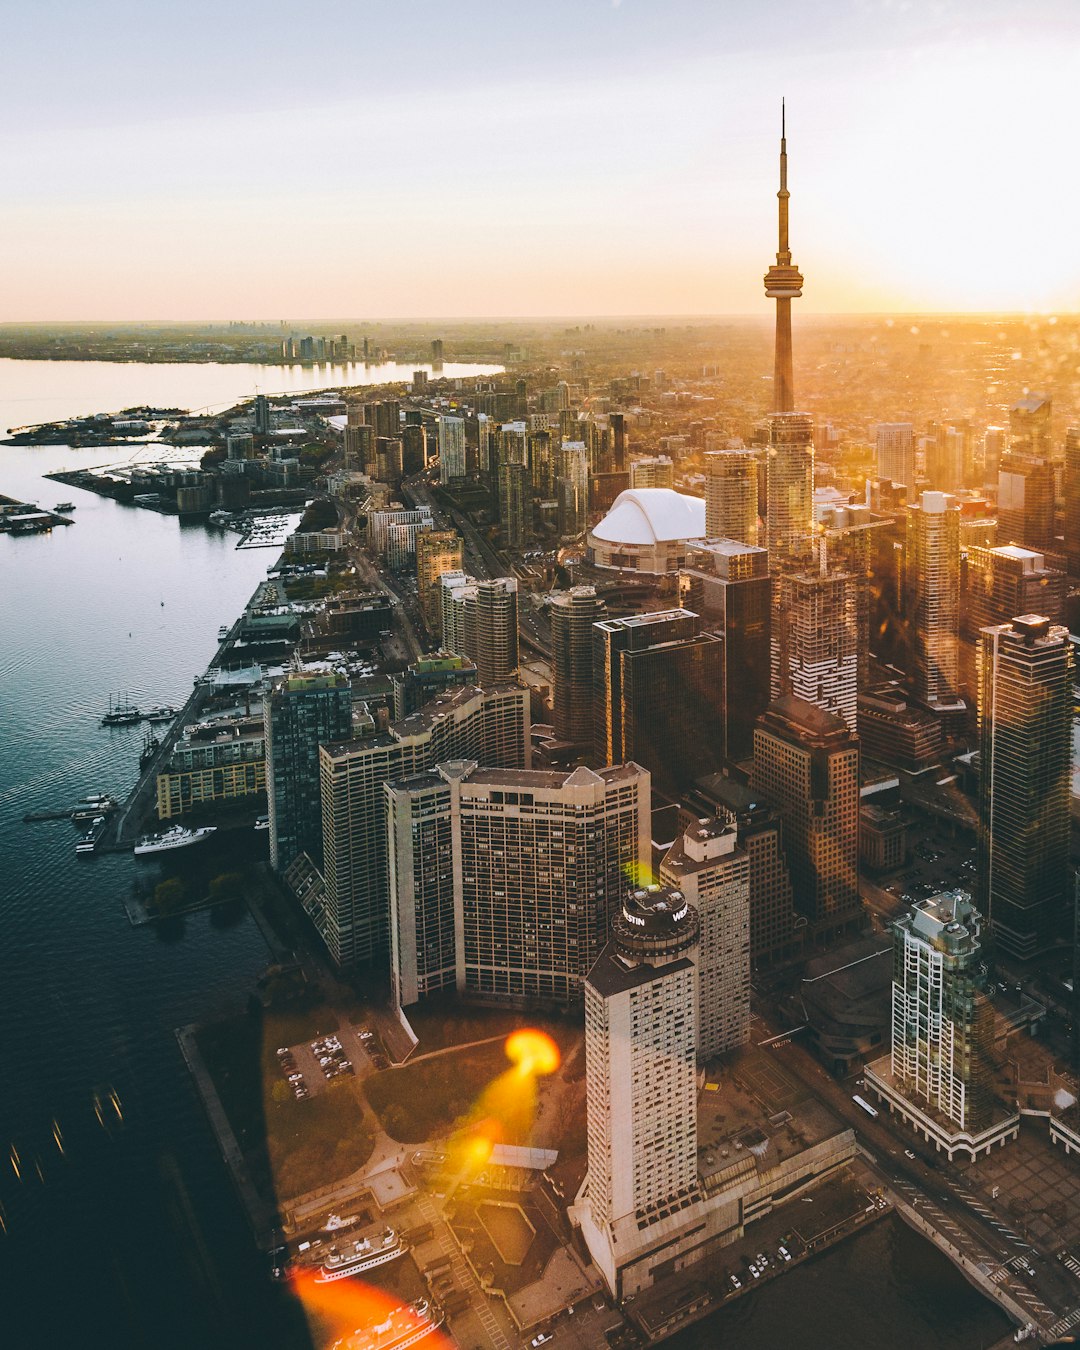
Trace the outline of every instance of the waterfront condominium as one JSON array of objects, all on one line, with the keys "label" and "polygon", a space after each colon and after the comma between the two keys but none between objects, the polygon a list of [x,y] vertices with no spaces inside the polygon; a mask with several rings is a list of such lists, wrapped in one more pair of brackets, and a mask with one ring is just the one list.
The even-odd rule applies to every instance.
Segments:
[{"label": "waterfront condominium", "polygon": [[625,1264],[647,1259],[646,1253],[681,1232],[680,1213],[700,1197],[697,1169],[697,1025],[699,916],[680,891],[656,886],[629,891],[613,922],[612,936],[585,983],[588,1171],[576,1208],[585,1241],[609,1288],[620,1297],[651,1282],[651,1271],[627,1280]]},{"label": "waterfront condominium", "polygon": [[567,771],[537,771],[478,767],[473,760],[440,763],[431,771],[386,783],[393,994],[405,1006],[447,988],[475,1001],[523,1006],[565,1005],[581,999],[582,982],[607,939],[609,923],[630,878],[640,875],[651,861],[649,774],[635,764]]},{"label": "waterfront condominium", "polygon": [[488,766],[523,768],[529,765],[530,728],[528,691],[518,685],[495,685],[485,689],[469,685],[441,695],[413,715],[393,724],[388,731],[320,748],[320,776],[323,810],[324,887],[315,888],[309,912],[333,959],[341,965],[384,961],[389,951],[389,903],[386,843],[386,803],[383,786],[387,781],[422,772],[443,761],[466,758]]},{"label": "waterfront condominium", "polygon": [[593,626],[605,616],[606,608],[593,586],[582,585],[568,591],[551,593],[547,600],[551,625],[553,690],[554,704],[553,721],[556,739],[574,744],[588,745],[592,739],[593,716]]},{"label": "waterfront condominium", "polygon": [[719,769],[723,759],[723,638],[702,631],[698,615],[681,609],[600,621],[593,626],[594,752],[597,763],[635,761],[650,770],[656,789],[675,793],[703,774]]},{"label": "waterfront condominium", "polygon": [[976,904],[989,921],[998,948],[1020,959],[1033,956],[1063,930],[1069,907],[1069,802],[1073,696],[1073,654],[1068,629],[1051,624],[1046,616],[1026,615],[980,631],[978,691],[979,762],[979,833]]},{"label": "waterfront condominium", "polygon": [[322,804],[319,789],[319,745],[349,738],[352,730],[352,695],[349,681],[342,673],[291,672],[271,688],[264,698],[263,708],[271,866],[282,872],[301,854],[305,852],[317,868],[322,863]]},{"label": "waterfront condominium", "polygon": [[698,1057],[702,1062],[745,1044],[750,1035],[750,861],[745,849],[739,845],[736,824],[725,817],[693,821],[670,847],[661,865],[660,882],[681,891],[700,916],[700,939],[698,969]]},{"label": "waterfront condominium", "polygon": [[710,539],[728,539],[750,546],[757,545],[758,521],[758,471],[757,460],[753,452],[732,450],[705,454],[706,535]]},{"label": "waterfront condominium", "polygon": [[916,699],[933,707],[955,706],[959,692],[960,510],[954,500],[942,492],[924,491],[917,504],[907,506],[903,588],[904,606],[913,652],[911,675],[912,691]]},{"label": "waterfront condominium", "polygon": [[798,698],[785,696],[773,703],[761,719],[755,734],[754,764],[749,787],[783,814],[784,842],[793,885],[795,909],[805,916],[811,934],[828,939],[856,929],[862,913],[858,882],[859,784],[859,743],[840,717]]}]

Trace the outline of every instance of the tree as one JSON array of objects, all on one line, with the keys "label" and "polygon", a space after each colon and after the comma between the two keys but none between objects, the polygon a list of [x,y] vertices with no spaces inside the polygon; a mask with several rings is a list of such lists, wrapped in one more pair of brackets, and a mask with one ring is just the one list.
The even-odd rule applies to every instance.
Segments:
[{"label": "tree", "polygon": [[208,889],[210,899],[216,901],[238,897],[242,894],[243,878],[241,873],[233,871],[216,876],[210,881]]},{"label": "tree", "polygon": [[153,907],[159,914],[166,915],[173,914],[181,908],[186,898],[186,889],[183,882],[178,878],[174,877],[161,881],[155,888],[153,898]]}]

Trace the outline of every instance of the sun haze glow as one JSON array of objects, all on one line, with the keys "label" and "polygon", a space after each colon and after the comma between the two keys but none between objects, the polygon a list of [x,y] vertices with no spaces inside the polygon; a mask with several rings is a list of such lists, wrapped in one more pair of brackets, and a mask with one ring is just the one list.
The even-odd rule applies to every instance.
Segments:
[{"label": "sun haze glow", "polygon": [[[1080,206],[1080,181],[1073,172],[1073,91],[1080,82],[1080,7],[1072,0],[947,0],[929,6],[853,0],[778,0],[767,6],[717,4],[715,0],[538,0],[348,6],[335,11],[333,29],[298,42],[295,9],[281,1],[145,6],[131,0],[58,1],[23,7],[5,29],[5,92],[12,115],[0,130],[6,190],[0,199],[0,320],[253,318],[768,313],[760,279],[775,250],[779,98],[787,95],[793,253],[807,280],[799,312],[1080,309],[1080,259],[1065,241]],[[49,98],[40,97],[41,53],[49,52]],[[154,98],[132,71],[154,69]]]}]

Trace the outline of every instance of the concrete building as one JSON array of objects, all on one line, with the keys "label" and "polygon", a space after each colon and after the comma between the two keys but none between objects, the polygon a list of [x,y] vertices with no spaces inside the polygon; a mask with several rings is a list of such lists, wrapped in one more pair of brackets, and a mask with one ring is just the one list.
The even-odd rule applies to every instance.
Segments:
[{"label": "concrete building", "polygon": [[531,531],[532,509],[532,497],[527,464],[509,460],[500,467],[499,475],[500,519],[506,546],[513,551],[520,551],[524,549]]},{"label": "concrete building", "polygon": [[894,953],[892,991],[892,1055],[867,1066],[867,1086],[948,1156],[976,1157],[1017,1134],[1020,1116],[997,1103],[994,1090],[993,1035],[994,1014],[987,995],[987,956],[982,943],[982,919],[965,891],[950,891],[918,902],[894,924]]},{"label": "concrete building", "polygon": [[394,692],[393,715],[395,721],[417,712],[435,697],[447,690],[464,685],[477,684],[476,665],[467,657],[440,651],[428,655],[411,664],[403,672],[390,676]]},{"label": "concrete building", "polygon": [[497,685],[487,688],[465,687],[438,697],[415,714],[391,725],[390,731],[320,748],[320,778],[323,807],[324,886],[308,912],[333,959],[340,965],[381,961],[389,952],[389,898],[387,874],[385,782],[429,770],[438,763],[464,757],[492,767],[526,768],[530,758],[530,725],[528,692],[520,686]]},{"label": "concrete building", "polygon": [[439,577],[448,572],[460,572],[463,564],[463,539],[455,530],[432,530],[419,534],[416,540],[417,593],[420,608],[429,631],[437,635],[441,635],[441,610],[437,584]]},{"label": "concrete building", "polygon": [[960,560],[959,507],[944,492],[924,491],[917,504],[907,506],[903,588],[904,604],[913,650],[911,680],[914,697],[931,706],[955,708],[960,690],[959,647]]},{"label": "concrete building", "polygon": [[723,639],[702,631],[698,615],[680,609],[600,621],[593,626],[594,754],[598,763],[638,762],[649,770],[658,790],[675,793],[701,775],[720,769],[723,758]]},{"label": "concrete building", "polygon": [[698,965],[698,1023],[697,1056],[702,1063],[746,1043],[750,1034],[750,863],[746,850],[739,846],[735,822],[715,817],[690,823],[668,851],[659,870],[661,883],[681,892],[700,916],[700,936]]},{"label": "concrete building", "polygon": [[413,526],[415,530],[434,528],[430,507],[424,506],[415,510],[402,508],[371,511],[368,517],[368,531],[367,536],[369,548],[379,556],[385,558],[390,547],[390,527],[394,525]]},{"label": "concrete building", "polygon": [[706,534],[708,538],[733,540],[748,546],[756,546],[758,531],[758,462],[751,451],[722,451],[705,455]]},{"label": "concrete building", "polygon": [[1071,578],[1080,578],[1080,427],[1071,427],[1066,431],[1064,470],[1065,519],[1064,524],[1065,551],[1068,562],[1068,573]]},{"label": "concrete building", "polygon": [[997,538],[1000,543],[1019,545],[1036,551],[1054,548],[1054,516],[1055,490],[1053,466],[1050,460],[1011,446],[1001,457],[998,475]]},{"label": "concrete building", "polygon": [[503,681],[513,676],[519,665],[518,581],[511,577],[478,580],[457,572],[446,572],[439,577],[443,646],[449,651],[469,657],[476,664],[478,683],[485,685]]},{"label": "concrete building", "polygon": [[583,980],[606,942],[610,920],[630,877],[641,875],[651,862],[649,774],[634,764],[556,772],[478,768],[473,761],[440,763],[431,773],[386,783],[393,989],[404,1007],[441,989],[453,989],[473,1001],[520,1006],[565,1006],[581,999]]},{"label": "concrete building", "polygon": [[725,707],[724,742],[728,758],[741,761],[752,754],[754,726],[769,703],[771,653],[773,581],[769,573],[767,550],[725,539],[708,541],[688,551],[687,567],[680,571],[680,598],[684,607],[700,615],[705,628],[723,635]]},{"label": "concrete building", "polygon": [[773,665],[770,686],[774,697],[790,696],[811,703],[842,718],[852,733],[856,731],[859,665],[859,584],[857,576],[845,570],[827,570],[822,540],[822,564],[818,570],[783,573],[775,578],[772,626]]},{"label": "concrete building", "polygon": [[568,591],[551,593],[547,599],[551,625],[554,708],[553,723],[557,739],[574,744],[589,745],[593,735],[593,626],[605,616],[606,608],[593,586],[577,586]]},{"label": "concrete building", "polygon": [[176,819],[199,805],[256,796],[266,790],[266,740],[259,720],[251,719],[227,725],[189,727],[175,746],[164,769],[156,778],[157,813],[160,820]]},{"label": "concrete building", "polygon": [[348,678],[340,673],[300,672],[290,673],[268,691],[263,702],[263,723],[268,766],[267,781],[271,865],[280,872],[289,866],[300,853],[306,853],[317,868],[322,865],[322,802],[319,787],[319,746],[348,738],[352,733],[352,692]]},{"label": "concrete building", "polygon": [[465,422],[463,418],[441,414],[438,419],[438,445],[440,469],[440,483],[447,484],[453,479],[466,477],[466,449]]},{"label": "concrete building", "polygon": [[912,423],[882,423],[875,426],[876,464],[878,477],[902,486],[909,498],[913,497],[916,489],[915,454],[914,432]]},{"label": "concrete building", "polygon": [[858,885],[859,813],[859,745],[840,717],[789,695],[774,702],[762,718],[755,733],[754,764],[749,787],[783,814],[784,844],[792,880],[796,910],[807,919],[811,934],[826,939],[857,929],[863,913]]},{"label": "concrete building", "polygon": [[979,838],[976,898],[978,909],[989,920],[997,946],[1017,958],[1032,957],[1064,929],[1070,910],[1069,875],[1069,807],[1073,695],[1073,652],[1067,628],[1052,625],[1046,617],[1032,614],[983,630],[980,635],[978,713],[979,737]]}]

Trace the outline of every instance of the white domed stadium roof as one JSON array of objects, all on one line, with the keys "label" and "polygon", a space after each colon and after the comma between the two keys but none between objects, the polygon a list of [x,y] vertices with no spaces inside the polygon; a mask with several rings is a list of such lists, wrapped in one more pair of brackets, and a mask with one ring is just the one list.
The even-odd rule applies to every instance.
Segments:
[{"label": "white domed stadium roof", "polygon": [[590,532],[598,539],[613,543],[645,545],[666,541],[705,538],[705,499],[681,493],[669,488],[639,488],[625,490],[619,494],[608,513]]}]

